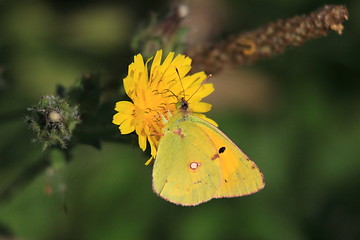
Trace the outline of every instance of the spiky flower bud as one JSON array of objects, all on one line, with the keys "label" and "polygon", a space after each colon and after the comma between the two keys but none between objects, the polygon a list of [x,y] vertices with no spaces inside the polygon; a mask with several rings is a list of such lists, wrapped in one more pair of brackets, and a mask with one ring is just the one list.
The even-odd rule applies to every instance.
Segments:
[{"label": "spiky flower bud", "polygon": [[35,133],[37,137],[33,140],[43,143],[43,150],[51,146],[58,145],[62,147],[62,148],[66,148],[67,144],[71,137],[76,125],[80,122],[78,107],[76,106],[70,106],[66,100],[61,98],[57,96],[48,95],[41,98],[38,104],[27,109],[29,113],[26,117],[29,126]]}]

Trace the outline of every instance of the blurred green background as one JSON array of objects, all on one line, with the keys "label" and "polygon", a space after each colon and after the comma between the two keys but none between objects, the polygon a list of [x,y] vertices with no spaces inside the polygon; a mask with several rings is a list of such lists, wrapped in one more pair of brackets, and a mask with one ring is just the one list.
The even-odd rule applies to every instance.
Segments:
[{"label": "blurred green background", "polygon": [[[282,55],[212,77],[216,90],[208,100],[214,107],[208,115],[219,123],[221,129],[256,162],[264,174],[266,182],[265,189],[253,195],[241,198],[213,200],[195,207],[181,207],[167,202],[155,195],[151,188],[151,167],[143,166],[148,157],[134,144],[103,143],[101,151],[85,144],[74,149],[72,162],[62,166],[64,155],[57,150],[50,153],[56,163],[20,188],[13,188],[12,194],[0,200],[0,239],[199,239],[273,239],[360,239],[360,109],[359,80],[360,0],[331,1],[349,7],[350,17],[341,36],[331,32],[327,37],[308,42],[302,47],[289,50]],[[24,120],[27,107],[37,103],[41,95],[53,93],[58,83],[70,87],[84,73],[97,72],[106,77],[122,80],[133,55],[129,47],[134,31],[146,21],[152,11],[163,13],[176,3],[167,1],[91,1],[0,0],[0,192],[41,157],[41,145],[31,142],[33,137]],[[269,0],[189,1],[191,16],[186,23],[192,27],[189,41],[198,44],[208,39],[216,39],[230,34],[253,29],[270,21],[312,11],[327,3],[320,0]]]}]

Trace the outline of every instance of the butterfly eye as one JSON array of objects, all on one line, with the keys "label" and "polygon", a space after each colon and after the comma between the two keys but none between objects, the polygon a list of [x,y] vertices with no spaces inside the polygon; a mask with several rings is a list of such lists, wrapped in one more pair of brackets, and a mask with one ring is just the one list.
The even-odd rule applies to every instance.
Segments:
[{"label": "butterfly eye", "polygon": [[200,165],[201,164],[196,162],[192,162],[190,163],[190,167],[192,170],[196,170]]},{"label": "butterfly eye", "polygon": [[221,154],[222,153],[227,149],[225,147],[221,147],[218,152]]}]

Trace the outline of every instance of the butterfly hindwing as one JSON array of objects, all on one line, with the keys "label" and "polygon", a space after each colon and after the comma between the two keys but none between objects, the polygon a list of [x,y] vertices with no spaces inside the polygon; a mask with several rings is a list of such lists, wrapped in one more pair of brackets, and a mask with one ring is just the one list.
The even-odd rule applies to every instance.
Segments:
[{"label": "butterfly hindwing", "polygon": [[154,191],[162,197],[174,203],[184,205],[194,205],[212,199],[217,192],[221,177],[221,170],[219,165],[209,161],[208,156],[215,152],[215,149],[209,149],[209,146],[212,146],[211,142],[201,128],[197,127],[194,123],[188,121],[184,121],[181,115],[174,115],[171,122],[168,123],[165,133],[160,142],[157,155],[154,166],[153,173],[153,185]]}]

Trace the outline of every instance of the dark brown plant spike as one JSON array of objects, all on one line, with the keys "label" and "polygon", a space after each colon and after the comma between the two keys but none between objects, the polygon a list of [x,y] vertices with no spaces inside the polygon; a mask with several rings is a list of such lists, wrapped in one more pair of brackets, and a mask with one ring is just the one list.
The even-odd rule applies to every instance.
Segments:
[{"label": "dark brown plant spike", "polygon": [[348,19],[348,11],[346,7],[342,5],[326,5],[321,8],[307,15],[297,16],[287,19],[281,19],[275,22],[270,23],[255,30],[239,34],[221,42],[213,44],[209,46],[200,46],[188,50],[187,53],[193,60],[193,66],[192,71],[195,72],[203,70],[209,74],[215,74],[219,72],[226,66],[240,66],[238,65],[253,63],[259,60],[277,55],[285,51],[287,47],[300,46],[309,40],[325,36],[332,30],[336,32],[341,36],[343,28],[342,23]]}]

